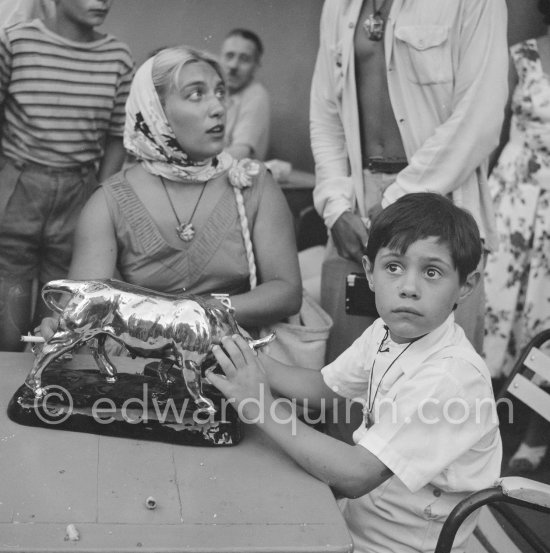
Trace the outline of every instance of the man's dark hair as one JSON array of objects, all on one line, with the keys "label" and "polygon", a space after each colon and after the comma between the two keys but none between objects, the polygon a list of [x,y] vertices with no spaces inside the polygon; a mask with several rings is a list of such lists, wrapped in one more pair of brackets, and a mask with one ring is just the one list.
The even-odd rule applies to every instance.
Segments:
[{"label": "man's dark hair", "polygon": [[538,8],[539,12],[543,15],[543,20],[546,25],[550,25],[550,0],[539,0],[538,3]]},{"label": "man's dark hair", "polygon": [[378,251],[384,246],[404,254],[410,245],[419,240],[431,237],[437,238],[439,242],[448,245],[454,265],[458,271],[460,284],[464,283],[467,277],[478,265],[482,251],[482,245],[478,227],[473,217],[469,212],[454,205],[452,201],[439,194],[424,192],[408,194],[400,198],[381,212],[373,221],[366,250],[366,255],[373,266]]},{"label": "man's dark hair", "polygon": [[264,50],[262,41],[257,34],[250,30],[242,28],[235,28],[226,35],[226,39],[235,36],[239,36],[254,43],[256,50],[258,60],[263,54]]}]

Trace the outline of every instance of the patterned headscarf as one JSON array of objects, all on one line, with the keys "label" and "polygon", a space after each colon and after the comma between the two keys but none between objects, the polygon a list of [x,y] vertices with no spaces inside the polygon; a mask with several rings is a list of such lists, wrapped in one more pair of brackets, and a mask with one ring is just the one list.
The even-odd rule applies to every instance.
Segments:
[{"label": "patterned headscarf", "polygon": [[222,173],[231,167],[234,159],[227,153],[223,152],[213,158],[209,158],[199,162],[189,160],[187,153],[183,151],[176,139],[175,135],[167,120],[159,98],[154,87],[152,75],[153,58],[150,58],[138,69],[133,80],[126,106],[126,119],[124,135],[124,145],[127,151],[134,155],[149,173],[178,181],[206,182]]}]

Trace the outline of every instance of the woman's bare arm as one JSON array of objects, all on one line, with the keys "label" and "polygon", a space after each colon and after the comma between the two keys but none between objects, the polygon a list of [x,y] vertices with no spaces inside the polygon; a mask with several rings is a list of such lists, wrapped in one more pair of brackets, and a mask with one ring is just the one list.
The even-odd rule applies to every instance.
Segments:
[{"label": "woman's bare arm", "polygon": [[236,316],[239,323],[244,326],[261,326],[280,320],[298,312],[301,304],[302,290],[301,276],[298,261],[293,219],[286,200],[278,185],[268,173],[265,178],[269,179],[262,197],[251,237],[254,249],[259,286],[250,292],[232,297],[232,302],[236,310]]}]

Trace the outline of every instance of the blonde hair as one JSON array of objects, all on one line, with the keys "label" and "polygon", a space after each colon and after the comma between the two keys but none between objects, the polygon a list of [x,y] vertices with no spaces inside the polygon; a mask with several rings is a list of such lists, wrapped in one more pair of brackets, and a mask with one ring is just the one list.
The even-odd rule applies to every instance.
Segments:
[{"label": "blonde hair", "polygon": [[179,77],[183,67],[190,63],[203,62],[207,63],[217,72],[221,79],[225,82],[223,71],[216,58],[211,54],[207,52],[198,50],[182,45],[182,46],[169,47],[162,49],[154,55],[152,67],[152,78],[155,89],[162,105],[164,106],[167,96],[174,90],[178,90]]}]

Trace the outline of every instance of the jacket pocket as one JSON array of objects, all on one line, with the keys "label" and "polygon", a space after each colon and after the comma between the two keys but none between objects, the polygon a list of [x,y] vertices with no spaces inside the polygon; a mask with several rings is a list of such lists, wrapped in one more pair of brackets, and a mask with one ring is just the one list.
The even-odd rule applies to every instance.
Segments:
[{"label": "jacket pocket", "polygon": [[438,84],[451,81],[453,73],[451,50],[449,39],[449,29],[444,26],[428,25],[430,26],[403,26],[396,29],[395,33],[398,43],[398,47],[406,62],[404,69],[408,79],[417,84]]}]

